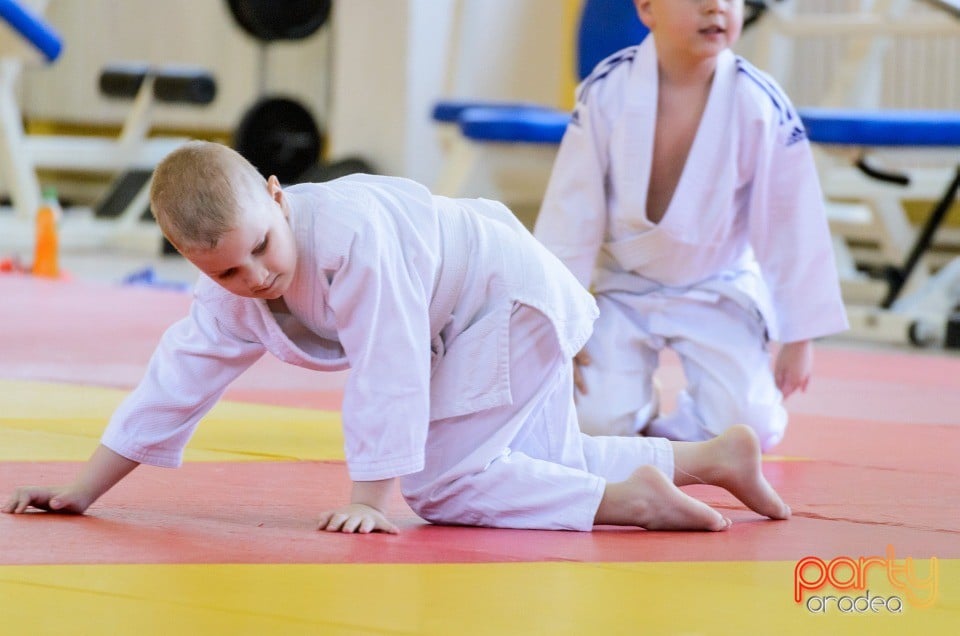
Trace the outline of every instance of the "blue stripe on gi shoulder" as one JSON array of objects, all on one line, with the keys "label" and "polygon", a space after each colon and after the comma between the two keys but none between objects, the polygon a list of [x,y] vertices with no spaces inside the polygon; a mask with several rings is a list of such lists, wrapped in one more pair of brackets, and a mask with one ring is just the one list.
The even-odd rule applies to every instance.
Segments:
[{"label": "blue stripe on gi shoulder", "polygon": [[578,103],[586,104],[587,102],[589,93],[592,87],[605,78],[618,66],[624,63],[632,63],[637,54],[638,44],[616,52],[601,61],[594,69],[581,83],[577,93],[577,99]]},{"label": "blue stripe on gi shoulder", "polygon": [[806,132],[800,119],[790,101],[779,86],[744,58],[737,56],[736,60],[738,73],[741,73],[760,89],[763,93],[767,95],[777,112],[780,126],[789,125],[791,129],[786,141],[786,145],[790,146],[807,138]]}]

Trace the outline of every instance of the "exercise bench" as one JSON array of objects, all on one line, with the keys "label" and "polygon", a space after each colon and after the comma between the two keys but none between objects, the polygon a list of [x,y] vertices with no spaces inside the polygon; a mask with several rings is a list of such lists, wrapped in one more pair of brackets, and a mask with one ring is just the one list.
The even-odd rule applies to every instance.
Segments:
[{"label": "exercise bench", "polygon": [[[920,346],[943,344],[950,348],[960,348],[960,260],[956,257],[934,274],[924,262],[960,190],[960,111],[902,110],[869,111],[845,109],[801,108],[799,113],[811,142],[826,149],[854,150],[856,158],[851,166],[822,166],[820,170],[827,199],[856,197],[866,203],[867,218],[852,222],[833,216],[831,222],[851,327],[851,335],[865,339],[910,343]],[[936,149],[949,152],[956,151],[955,169],[943,171],[935,197],[936,201],[919,229],[913,231],[900,203],[915,179],[906,172],[885,170],[870,163],[870,152],[878,149]],[[884,263],[857,263],[847,250],[846,239],[856,240],[865,236],[877,240],[882,254],[893,255],[894,259]],[[852,285],[874,284],[880,293],[873,303],[851,302]],[[923,192],[913,189],[913,197],[931,193],[929,179]]]}]

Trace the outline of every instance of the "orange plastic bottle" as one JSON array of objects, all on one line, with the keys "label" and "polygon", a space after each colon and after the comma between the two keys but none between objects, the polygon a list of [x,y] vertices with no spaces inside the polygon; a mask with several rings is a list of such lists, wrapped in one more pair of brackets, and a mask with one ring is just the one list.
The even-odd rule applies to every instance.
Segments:
[{"label": "orange plastic bottle", "polygon": [[59,264],[58,260],[59,252],[58,227],[59,206],[55,193],[44,192],[44,201],[36,215],[35,222],[35,247],[32,271],[33,275],[53,278],[59,277]]}]

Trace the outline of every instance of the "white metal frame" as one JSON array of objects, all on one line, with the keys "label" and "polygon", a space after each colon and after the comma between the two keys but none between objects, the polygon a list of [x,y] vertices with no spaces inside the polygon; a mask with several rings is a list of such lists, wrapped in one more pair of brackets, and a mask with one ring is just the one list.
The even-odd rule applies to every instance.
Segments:
[{"label": "white metal frame", "polygon": [[[898,300],[891,309],[879,308],[888,286],[858,272],[853,263],[902,265],[917,233],[909,221],[902,203],[907,200],[938,201],[954,173],[960,151],[904,149],[843,149],[816,145],[814,149],[828,210],[852,337],[898,343],[932,344],[942,341],[944,322],[960,296],[960,262],[951,261],[934,276],[935,260],[925,256],[911,275]],[[861,3],[862,11],[848,14],[797,15],[793,2],[772,3],[758,28],[756,62],[778,78],[789,74],[794,40],[806,37],[838,36],[848,38],[845,58],[840,60],[832,87],[818,106],[845,108],[876,108],[879,102],[882,62],[895,36],[960,36],[960,21],[910,11],[913,0],[874,0]],[[865,153],[894,169],[903,165],[911,178],[908,186],[887,184],[868,177],[853,165],[856,155]],[[876,250],[857,247],[863,242],[877,245]]]},{"label": "white metal frame", "polygon": [[[16,36],[7,28],[0,30],[0,166],[0,179],[9,193],[13,209],[9,214],[0,212],[0,248],[21,249],[33,243],[33,218],[42,200],[36,170],[43,169],[121,173],[133,169],[151,169],[165,156],[188,139],[177,137],[147,138],[153,104],[153,79],[148,76],[141,85],[118,137],[50,135],[33,135],[25,133],[22,113],[17,98],[17,86],[30,53],[14,40]],[[92,248],[111,246],[156,253],[161,249],[160,232],[153,222],[141,222],[140,217],[148,204],[149,181],[116,218],[94,219],[81,215],[74,218],[67,214],[61,226],[61,245],[65,248],[77,247]],[[35,2],[32,9],[41,11],[47,2]]]}]

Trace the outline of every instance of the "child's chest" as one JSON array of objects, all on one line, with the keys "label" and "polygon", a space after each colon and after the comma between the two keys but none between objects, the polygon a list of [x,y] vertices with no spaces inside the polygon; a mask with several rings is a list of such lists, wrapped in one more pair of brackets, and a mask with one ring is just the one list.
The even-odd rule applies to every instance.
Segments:
[{"label": "child's chest", "polygon": [[688,160],[697,132],[702,114],[702,105],[698,108],[671,108],[668,104],[658,109],[655,129],[655,133],[646,206],[647,218],[653,223],[659,223],[665,215],[676,190]]},{"label": "child's chest", "polygon": [[306,330],[324,339],[337,340],[337,325],[336,314],[331,304],[331,288],[332,272],[312,270],[310,277],[299,271],[293,284],[281,298],[266,303],[275,320],[279,323],[285,332],[289,326],[299,323],[299,327],[291,327],[301,334]]}]

